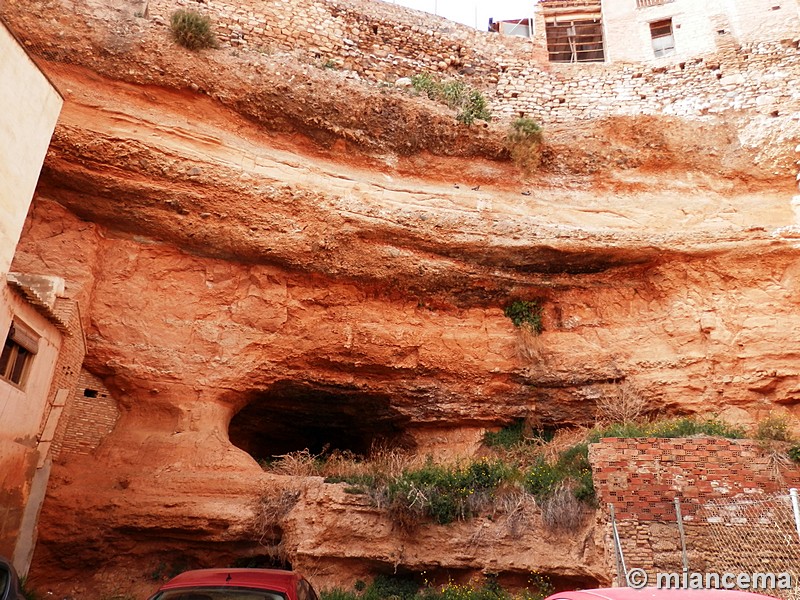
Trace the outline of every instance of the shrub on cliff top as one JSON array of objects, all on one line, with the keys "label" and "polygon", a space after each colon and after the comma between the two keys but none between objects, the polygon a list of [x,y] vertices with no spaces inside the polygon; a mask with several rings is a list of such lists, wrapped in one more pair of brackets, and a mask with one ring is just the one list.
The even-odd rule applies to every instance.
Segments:
[{"label": "shrub on cliff top", "polygon": [[206,48],[215,48],[218,46],[216,38],[211,28],[211,23],[210,18],[192,10],[180,9],[172,13],[170,20],[172,34],[175,40],[181,45],[189,49],[194,51]]},{"label": "shrub on cliff top", "polygon": [[593,430],[588,437],[589,443],[597,443],[600,439],[613,437],[622,438],[670,438],[700,436],[713,436],[734,439],[740,439],[745,437],[745,432],[743,428],[729,424],[719,419],[697,419],[686,417],[650,422],[617,423]]}]

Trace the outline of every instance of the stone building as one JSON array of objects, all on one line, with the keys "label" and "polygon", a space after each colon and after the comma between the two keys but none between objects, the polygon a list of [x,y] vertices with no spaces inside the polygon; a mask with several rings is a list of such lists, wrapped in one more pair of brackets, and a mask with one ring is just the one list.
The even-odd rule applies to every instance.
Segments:
[{"label": "stone building", "polygon": [[800,33],[800,13],[797,0],[709,0],[703,3],[692,0],[541,0],[536,9],[536,35],[541,43],[546,44],[550,61],[563,63],[586,62],[622,63],[627,62],[657,62],[670,63],[752,42],[768,42],[796,38]]},{"label": "stone building", "polygon": [[4,343],[0,359],[0,554],[11,558],[21,574],[27,572],[35,541],[36,524],[45,493],[51,465],[51,449],[70,388],[79,373],[85,350],[77,304],[64,298],[64,282],[60,278],[39,274],[9,273],[10,268],[63,100],[59,93],[8,29],[0,22],[0,146],[0,335]]}]

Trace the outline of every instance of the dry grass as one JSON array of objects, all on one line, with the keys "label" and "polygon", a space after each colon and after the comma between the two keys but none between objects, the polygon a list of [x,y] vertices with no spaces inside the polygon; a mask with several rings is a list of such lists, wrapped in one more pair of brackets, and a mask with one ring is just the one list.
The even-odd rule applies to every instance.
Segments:
[{"label": "dry grass", "polygon": [[581,526],[585,520],[586,512],[585,504],[577,499],[569,488],[565,486],[561,486],[539,503],[541,511],[542,522],[548,529],[557,530],[573,531]]},{"label": "dry grass", "polygon": [[543,362],[544,353],[543,352],[543,344],[541,340],[541,336],[531,329],[527,327],[519,327],[517,339],[517,353],[521,359],[537,364]]},{"label": "dry grass", "polygon": [[290,490],[276,491],[263,493],[257,500],[254,509],[254,519],[253,528],[261,545],[266,548],[270,557],[282,560],[286,559],[281,542],[274,543],[275,539],[282,539],[280,533],[283,527],[283,522],[285,518],[297,503],[300,495],[299,491]]},{"label": "dry grass", "polygon": [[649,407],[647,402],[632,383],[625,381],[616,387],[615,392],[603,395],[597,402],[596,406],[598,423],[616,423],[627,424],[639,421],[649,413]]},{"label": "dry grass", "polygon": [[313,454],[307,449],[277,456],[275,461],[264,468],[268,472],[299,477],[321,476],[326,477],[348,477],[372,475],[388,478],[399,477],[405,470],[424,463],[424,457],[411,454],[404,450],[391,448],[381,445],[374,445],[366,459],[348,451],[333,450],[329,453],[325,450],[318,454]]},{"label": "dry grass", "polygon": [[573,427],[575,428],[563,429],[558,430],[552,440],[548,442],[541,443],[539,447],[541,456],[546,460],[550,462],[556,461],[562,453],[577,445],[585,442],[590,428],[584,427]]},{"label": "dry grass", "polygon": [[306,477],[320,475],[319,455],[312,455],[308,449],[305,449],[278,456],[276,461],[268,467],[269,471],[277,474],[294,476],[299,477]]}]

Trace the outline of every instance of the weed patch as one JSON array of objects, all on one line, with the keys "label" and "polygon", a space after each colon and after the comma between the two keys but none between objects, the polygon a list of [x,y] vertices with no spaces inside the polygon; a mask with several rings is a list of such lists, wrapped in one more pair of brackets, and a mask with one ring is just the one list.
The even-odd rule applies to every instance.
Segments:
[{"label": "weed patch", "polygon": [[438,101],[457,111],[456,119],[460,122],[470,126],[477,119],[489,121],[492,116],[486,100],[481,92],[458,80],[441,81],[426,73],[411,76],[412,87],[417,93],[426,95],[430,99]]},{"label": "weed patch", "polygon": [[174,38],[179,44],[191,50],[196,51],[202,49],[219,47],[216,38],[212,30],[210,18],[196,11],[181,9],[172,13],[170,20],[171,31]]},{"label": "weed patch", "polygon": [[506,137],[506,145],[514,162],[524,173],[528,174],[538,168],[541,162],[543,131],[540,125],[530,118],[519,118],[512,122],[510,129]]},{"label": "weed patch", "polygon": [[552,586],[546,578],[538,574],[532,573],[529,579],[529,587],[517,593],[512,593],[502,588],[493,577],[487,577],[483,585],[467,584],[462,585],[451,582],[439,587],[428,585],[422,588],[411,578],[379,576],[370,584],[360,589],[354,585],[354,591],[349,591],[338,588],[320,591],[320,600],[494,600],[540,600],[552,592]]},{"label": "weed patch", "polygon": [[511,320],[515,327],[520,328],[526,328],[538,335],[542,332],[543,328],[542,319],[542,306],[540,301],[536,300],[527,301],[525,300],[516,300],[507,305],[504,310],[505,316]]},{"label": "weed patch", "polygon": [[681,418],[650,422],[640,422],[618,423],[595,429],[589,434],[588,441],[593,444],[604,438],[610,437],[627,438],[668,438],[701,436],[722,437],[730,439],[741,439],[745,437],[745,430],[741,427],[735,426],[718,419],[706,419],[700,420],[684,417]]},{"label": "weed patch", "polygon": [[764,441],[792,442],[791,423],[788,416],[774,413],[771,413],[769,416],[758,423],[756,429],[754,436],[755,440]]}]

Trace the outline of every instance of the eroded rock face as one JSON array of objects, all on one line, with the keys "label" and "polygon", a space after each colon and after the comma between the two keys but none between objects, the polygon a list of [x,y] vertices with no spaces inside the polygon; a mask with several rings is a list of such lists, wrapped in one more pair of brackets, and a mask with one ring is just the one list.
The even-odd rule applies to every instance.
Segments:
[{"label": "eroded rock face", "polygon": [[[476,452],[482,431],[524,416],[551,427],[594,422],[598,398],[614,395],[625,381],[657,411],[730,414],[745,422],[777,407],[793,413],[800,396],[796,351],[800,251],[782,228],[793,225],[791,179],[771,179],[768,163],[753,167],[730,121],[619,118],[552,132],[542,173],[526,179],[504,157],[501,126],[467,130],[415,98],[393,97],[384,114],[382,93],[347,83],[325,88],[325,74],[307,74],[319,119],[303,113],[300,94],[279,122],[268,102],[245,108],[246,79],[226,76],[223,65],[242,67],[232,59],[212,59],[206,72],[182,55],[174,63],[147,35],[139,48],[91,55],[61,47],[47,51],[49,71],[67,99],[13,269],[64,277],[69,295],[80,302],[88,342],[87,369],[104,379],[123,413],[113,432],[91,456],[66,455],[55,468],[32,573],[36,584],[57,594],[89,598],[128,589],[144,596],[170,570],[253,559],[291,565],[307,572],[318,586],[345,585],[379,572],[428,572],[462,578],[481,572],[497,573],[516,584],[535,569],[563,585],[608,583],[611,576],[599,529],[590,518],[581,531],[555,534],[542,527],[533,507],[516,523],[504,513],[450,526],[401,530],[366,500],[318,479],[266,475],[256,460],[292,450],[334,448],[362,453],[378,440],[453,460]],[[502,313],[508,301],[539,298],[544,306],[544,334],[524,337]],[[289,63],[280,68],[301,78],[302,68]],[[47,24],[32,36],[43,49]],[[23,24],[30,18],[8,9]]]}]

